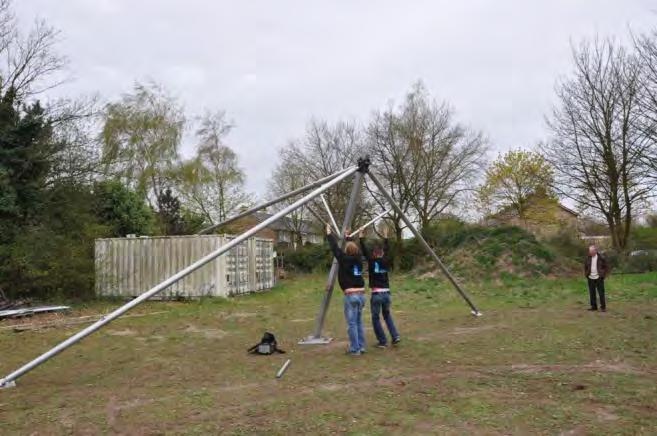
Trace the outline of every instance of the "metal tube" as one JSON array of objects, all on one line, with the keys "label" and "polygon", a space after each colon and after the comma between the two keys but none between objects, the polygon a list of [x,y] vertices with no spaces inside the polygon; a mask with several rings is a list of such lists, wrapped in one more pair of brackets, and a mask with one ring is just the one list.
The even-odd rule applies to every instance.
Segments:
[{"label": "metal tube", "polygon": [[276,378],[281,378],[287,369],[291,361],[291,359],[287,359],[283,366],[280,369],[277,373],[276,376]]},{"label": "metal tube", "polygon": [[372,173],[368,173],[369,176],[381,193],[400,216],[424,248],[432,257],[436,263],[457,291],[472,309],[471,313],[476,316],[480,316],[481,314],[461,287],[434,251],[429,245],[420,233],[412,223],[379,181]]},{"label": "metal tube", "polygon": [[302,187],[276,198],[251,208],[232,217],[228,218],[221,222],[212,225],[204,229],[200,230],[197,234],[201,235],[209,232],[221,226],[225,225],[263,209],[319,186],[346,172],[355,168],[355,166],[340,171]]},{"label": "metal tube", "polygon": [[221,255],[287,214],[295,210],[357,171],[357,167],[353,167],[313,191],[254,227],[238,236],[213,252],[203,257],[131,301],[120,307],[91,325],[65,340],[56,346],[0,380],[0,387],[7,385],[18,378],[102,327],[144,301]]},{"label": "metal tube", "polygon": [[388,214],[393,210],[389,209],[378,215],[374,218],[362,226],[358,229],[352,232],[348,236],[358,235],[360,232],[376,222],[383,217]]},{"label": "metal tube", "polygon": [[324,206],[333,226],[334,231],[339,234],[342,235],[342,233],[339,233],[339,229],[336,222],[334,217],[324,196],[322,194],[320,197],[322,201]]},{"label": "metal tube", "polygon": [[[334,257],[327,281],[326,289],[320,309],[316,319],[316,324],[313,336],[316,339],[320,338],[333,291],[337,277],[338,267],[337,261]],[[363,178],[363,173],[359,172],[355,175],[349,202],[345,214],[341,233],[339,235],[342,248],[345,240],[344,236],[351,223],[357,204]]]}]

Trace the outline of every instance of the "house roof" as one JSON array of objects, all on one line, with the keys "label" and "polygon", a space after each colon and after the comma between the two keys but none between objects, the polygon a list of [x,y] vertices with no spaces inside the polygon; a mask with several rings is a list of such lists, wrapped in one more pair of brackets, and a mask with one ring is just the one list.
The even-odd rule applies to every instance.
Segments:
[{"label": "house roof", "polygon": [[565,206],[561,203],[558,204],[561,209],[577,217],[579,216],[579,213]]},{"label": "house roof", "polygon": [[[289,231],[294,228],[293,223],[291,217],[285,216],[276,221],[268,226],[270,229],[278,231]],[[303,220],[300,231],[303,234],[318,234],[320,233],[311,221]],[[260,223],[274,215],[267,213],[263,212],[259,212],[253,215]]]}]

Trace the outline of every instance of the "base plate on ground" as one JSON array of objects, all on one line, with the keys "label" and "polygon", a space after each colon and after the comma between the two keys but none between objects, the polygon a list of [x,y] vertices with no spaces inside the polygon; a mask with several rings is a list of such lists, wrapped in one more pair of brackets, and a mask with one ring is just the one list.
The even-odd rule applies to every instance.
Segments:
[{"label": "base plate on ground", "polygon": [[1,385],[0,386],[0,390],[2,389],[6,389],[14,387],[16,387],[16,382],[14,381],[10,381],[5,383]]},{"label": "base plate on ground", "polygon": [[300,345],[325,345],[329,343],[333,340],[333,338],[319,337],[309,336],[301,340],[297,343]]}]

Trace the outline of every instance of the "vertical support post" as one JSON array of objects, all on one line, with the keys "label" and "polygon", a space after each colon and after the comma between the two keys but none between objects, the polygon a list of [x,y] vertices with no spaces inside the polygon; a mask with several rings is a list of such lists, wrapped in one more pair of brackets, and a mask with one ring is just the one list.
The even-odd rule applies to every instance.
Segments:
[{"label": "vertical support post", "polygon": [[[316,320],[315,327],[313,334],[299,341],[299,345],[313,345],[330,343],[331,339],[321,337],[326,316],[337,277],[338,269],[338,264],[336,259],[334,258],[328,277],[322,302]],[[341,231],[339,235],[340,239],[341,248],[344,246],[346,233],[350,226],[355,212],[362,184],[364,172],[361,167],[355,175],[349,202],[347,206]]]},{"label": "vertical support post", "polygon": [[456,290],[471,308],[471,313],[475,316],[481,316],[481,314],[450,272],[427,242],[401,209],[379,181],[371,172],[367,174],[377,187],[381,193],[396,211],[423,247],[430,255]]}]

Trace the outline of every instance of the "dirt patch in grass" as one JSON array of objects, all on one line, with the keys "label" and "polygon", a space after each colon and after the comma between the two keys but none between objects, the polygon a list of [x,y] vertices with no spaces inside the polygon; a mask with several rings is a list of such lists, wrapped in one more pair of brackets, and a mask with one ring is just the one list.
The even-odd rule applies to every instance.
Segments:
[{"label": "dirt patch in grass", "polygon": [[228,335],[227,332],[219,329],[205,328],[201,328],[197,326],[193,325],[189,325],[183,330],[187,333],[197,334],[201,335],[207,339],[221,339]]},{"label": "dirt patch in grass", "polygon": [[231,312],[233,313],[222,314],[219,316],[223,319],[242,319],[247,318],[256,317],[258,314],[254,312]]},{"label": "dirt patch in grass", "polygon": [[591,363],[576,365],[552,364],[543,365],[523,364],[513,364],[510,369],[515,372],[530,374],[553,372],[601,372],[640,375],[644,375],[647,373],[626,363],[612,362],[605,362],[597,361]]},{"label": "dirt patch in grass", "polygon": [[106,334],[113,336],[119,336],[123,337],[128,336],[135,336],[139,333],[138,332],[132,329],[127,328],[125,329],[118,330],[112,329],[108,330],[107,329]]}]

